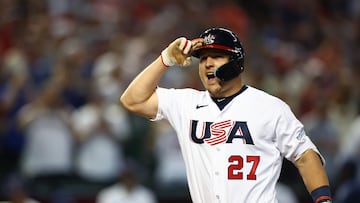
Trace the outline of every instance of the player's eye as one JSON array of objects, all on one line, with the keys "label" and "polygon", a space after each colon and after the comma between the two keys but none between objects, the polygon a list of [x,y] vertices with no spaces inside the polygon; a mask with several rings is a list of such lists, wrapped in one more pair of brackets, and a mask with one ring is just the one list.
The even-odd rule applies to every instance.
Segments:
[{"label": "player's eye", "polygon": [[206,60],[207,58],[207,56],[203,56],[199,58],[199,61],[202,62]]}]

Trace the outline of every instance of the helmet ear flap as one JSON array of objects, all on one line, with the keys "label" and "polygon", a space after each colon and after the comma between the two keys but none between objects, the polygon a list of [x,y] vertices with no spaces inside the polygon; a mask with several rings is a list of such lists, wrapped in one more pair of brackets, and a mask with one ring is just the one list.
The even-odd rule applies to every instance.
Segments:
[{"label": "helmet ear flap", "polygon": [[243,58],[238,56],[238,54],[231,56],[229,62],[221,66],[215,70],[214,75],[222,81],[228,81],[238,76],[244,70],[243,63]]},{"label": "helmet ear flap", "polygon": [[234,60],[235,62],[234,66],[235,66],[240,69],[240,73],[244,71],[244,60],[243,56],[239,56],[239,54],[234,55],[232,57],[234,58],[229,60]]}]

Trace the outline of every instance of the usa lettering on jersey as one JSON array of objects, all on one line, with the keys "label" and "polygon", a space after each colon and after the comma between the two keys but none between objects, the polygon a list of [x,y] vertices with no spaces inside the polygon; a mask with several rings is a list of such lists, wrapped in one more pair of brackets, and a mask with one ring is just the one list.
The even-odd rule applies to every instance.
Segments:
[{"label": "usa lettering on jersey", "polygon": [[[204,122],[200,124],[198,120],[191,120],[190,132],[190,136],[193,142],[200,144],[204,144],[205,143],[211,146],[217,145],[223,143],[233,143],[234,139],[241,139],[244,144],[254,145],[254,143],[246,122],[240,121],[233,121],[229,120],[213,123],[215,122]],[[202,136],[197,136],[196,132],[198,127],[202,129]]]}]

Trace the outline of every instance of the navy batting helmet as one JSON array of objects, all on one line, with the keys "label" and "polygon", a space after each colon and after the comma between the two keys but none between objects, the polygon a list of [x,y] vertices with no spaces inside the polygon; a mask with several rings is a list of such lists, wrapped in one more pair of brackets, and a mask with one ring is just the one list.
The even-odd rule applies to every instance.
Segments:
[{"label": "navy batting helmet", "polygon": [[193,51],[192,56],[199,58],[201,51],[205,49],[216,49],[225,51],[230,54],[230,58],[229,62],[220,67],[216,69],[214,75],[223,81],[227,81],[232,79],[236,77],[243,71],[244,67],[243,68],[244,60],[244,51],[241,43],[239,39],[235,33],[227,29],[221,28],[210,28],[203,32],[199,37],[204,39],[203,45],[197,49]]}]

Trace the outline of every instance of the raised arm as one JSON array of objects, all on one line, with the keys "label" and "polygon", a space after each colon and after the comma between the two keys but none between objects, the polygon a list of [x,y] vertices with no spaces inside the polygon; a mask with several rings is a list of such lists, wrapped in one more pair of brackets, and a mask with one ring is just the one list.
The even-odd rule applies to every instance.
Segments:
[{"label": "raised arm", "polygon": [[311,150],[307,150],[295,163],[296,167],[297,167],[307,189],[311,195],[313,199],[314,203],[320,203],[325,202],[323,203],[331,202],[332,199],[329,184],[328,178],[319,156],[315,151]]},{"label": "raised arm", "polygon": [[159,57],[148,66],[139,74],[135,78],[130,84],[124,92],[120,98],[120,102],[126,109],[130,111],[148,118],[154,118],[156,115],[158,102],[155,90],[160,79],[165,72],[167,67],[163,64],[160,57]]},{"label": "raised arm", "polygon": [[202,39],[198,39],[191,41],[183,37],[181,37],[172,42],[167,48],[163,50],[160,56],[148,66],[139,74],[135,78],[130,84],[124,92],[120,98],[121,104],[128,110],[132,112],[148,118],[153,118],[156,116],[158,107],[158,101],[156,93],[156,89],[161,78],[166,71],[169,66],[175,65],[186,66],[190,64],[191,60],[191,51],[202,43]]}]

